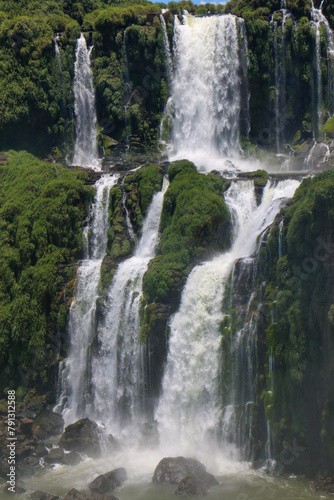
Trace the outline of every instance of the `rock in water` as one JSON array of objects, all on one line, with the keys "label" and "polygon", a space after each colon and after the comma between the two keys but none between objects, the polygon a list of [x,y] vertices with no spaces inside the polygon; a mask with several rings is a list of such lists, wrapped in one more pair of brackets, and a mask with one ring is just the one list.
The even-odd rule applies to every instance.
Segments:
[{"label": "rock in water", "polygon": [[207,494],[208,488],[203,482],[199,480],[193,475],[188,475],[180,482],[176,491],[175,495],[187,497],[188,496],[204,496]]},{"label": "rock in water", "polygon": [[152,480],[154,483],[171,484],[178,484],[188,476],[193,476],[206,486],[213,486],[219,484],[213,475],[207,472],[203,464],[194,459],[181,457],[175,457],[173,458],[169,457],[161,460],[155,470]]},{"label": "rock in water", "polygon": [[96,493],[105,494],[113,490],[117,487],[121,486],[127,478],[127,471],[123,468],[119,468],[112,471],[99,476],[90,483],[89,487],[91,491]]},{"label": "rock in water", "polygon": [[59,446],[69,451],[75,451],[87,454],[88,456],[93,457],[100,455],[101,449],[98,434],[98,425],[90,419],[86,418],[78,421],[77,422],[66,427],[59,443]]}]

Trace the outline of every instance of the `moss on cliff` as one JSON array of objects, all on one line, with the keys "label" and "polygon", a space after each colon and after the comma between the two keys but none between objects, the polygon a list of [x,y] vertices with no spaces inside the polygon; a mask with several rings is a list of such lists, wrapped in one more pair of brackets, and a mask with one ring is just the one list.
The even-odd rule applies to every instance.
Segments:
[{"label": "moss on cliff", "polygon": [[[67,303],[61,308],[60,286],[74,278],[73,269],[64,267],[79,256],[82,246],[82,222],[88,212],[89,205],[95,190],[86,184],[88,179],[87,174],[63,169],[61,166],[42,163],[29,154],[12,152],[5,166],[0,167],[0,310],[0,340],[1,390],[8,385],[14,387],[23,381],[29,383],[29,373],[36,384],[46,382],[44,370],[48,364],[53,362],[61,347],[49,346],[48,335],[53,335],[56,327],[63,328],[65,323]],[[50,355],[49,351],[57,350]]]},{"label": "moss on cliff", "polygon": [[224,191],[227,187],[226,182],[218,175],[211,175],[207,176],[198,173],[195,166],[189,162],[180,162],[171,166],[168,171],[170,185],[165,195],[161,219],[160,229],[162,234],[156,257],[152,260],[144,277],[143,284],[144,297],[150,302],[155,301],[169,302],[176,300],[196,259],[203,259],[208,256],[209,250],[224,248],[229,242],[229,233],[228,229],[229,213],[222,197]]}]

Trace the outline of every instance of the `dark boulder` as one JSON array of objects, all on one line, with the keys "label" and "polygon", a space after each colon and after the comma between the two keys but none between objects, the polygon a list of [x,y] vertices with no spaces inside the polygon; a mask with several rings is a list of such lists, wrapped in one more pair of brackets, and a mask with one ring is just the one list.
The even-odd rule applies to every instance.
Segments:
[{"label": "dark boulder", "polygon": [[60,434],[62,432],[64,424],[63,418],[58,414],[47,410],[40,414],[34,421],[32,428],[32,434],[38,438],[43,439]]},{"label": "dark boulder", "polygon": [[77,421],[77,422],[66,427],[59,443],[59,445],[66,450],[84,453],[91,457],[95,457],[100,455],[101,451],[100,443],[98,435],[98,427],[96,423],[87,418]]},{"label": "dark boulder", "polygon": [[50,464],[59,464],[63,463],[64,455],[64,451],[62,448],[58,447],[59,448],[52,448],[47,456],[44,457],[44,459],[45,463]]},{"label": "dark boulder", "polygon": [[92,481],[89,485],[90,491],[98,493],[105,494],[113,490],[117,487],[121,486],[127,478],[127,471],[123,468],[119,468],[112,471],[99,476]]},{"label": "dark boulder", "polygon": [[212,474],[208,473],[204,465],[195,459],[180,457],[175,457],[173,458],[169,457],[161,460],[155,470],[152,480],[154,483],[171,484],[179,484],[182,480],[188,476],[194,476],[206,486],[213,486],[219,484]]},{"label": "dark boulder", "polygon": [[62,463],[66,465],[71,466],[78,465],[82,460],[81,456],[78,452],[74,451],[69,452],[71,453],[65,453],[63,457]]},{"label": "dark boulder", "polygon": [[189,475],[185,477],[185,478],[181,480],[175,493],[175,495],[187,497],[188,496],[204,496],[207,494],[208,488],[203,482],[199,480],[193,475]]}]

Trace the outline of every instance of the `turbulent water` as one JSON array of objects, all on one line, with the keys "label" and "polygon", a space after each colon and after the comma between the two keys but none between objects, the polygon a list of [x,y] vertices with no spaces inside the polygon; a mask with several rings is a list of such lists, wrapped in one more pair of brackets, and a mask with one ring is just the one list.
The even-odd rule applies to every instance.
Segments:
[{"label": "turbulent water", "polygon": [[92,48],[88,50],[85,38],[82,33],[77,42],[76,53],[74,85],[74,101],[75,123],[75,130],[76,138],[74,152],[74,156],[72,162],[73,165],[100,170],[100,164],[98,157],[97,140],[97,124],[95,104],[95,93],[93,85],[90,56]]},{"label": "turbulent water", "polygon": [[91,219],[84,233],[85,254],[78,270],[75,292],[75,298],[71,306],[68,327],[68,332],[71,344],[68,357],[60,368],[59,395],[56,411],[62,411],[64,419],[66,424],[71,423],[85,415],[90,407],[89,393],[90,383],[90,346],[95,333],[96,323],[95,319],[96,309],[96,304],[99,294],[99,284],[101,264],[106,248],[108,224],[108,204],[110,188],[115,184],[117,177],[105,175],[96,183],[96,198],[90,214]]},{"label": "turbulent water", "polygon": [[226,156],[235,155],[239,148],[240,82],[239,69],[239,53],[237,23],[235,16],[228,15],[199,18],[188,16],[183,16],[183,24],[176,22],[174,32],[174,74],[171,99],[174,107],[173,139],[174,157],[193,159],[199,157]]},{"label": "turbulent water", "polygon": [[143,356],[143,347],[140,342],[140,308],[142,293],[142,280],[150,260],[154,257],[156,246],[158,242],[158,233],[164,193],[169,183],[164,179],[162,191],[155,194],[143,225],[142,235],[135,251],[134,256],[120,264],[113,279],[109,292],[105,310],[106,314],[103,324],[100,328],[98,334],[99,350],[92,362],[92,390],[94,402],[94,408],[92,415],[102,421],[113,431],[122,432],[133,420],[138,422],[145,411],[145,378]]},{"label": "turbulent water", "polygon": [[[222,307],[227,280],[236,259],[249,256],[255,251],[257,238],[273,221],[276,214],[286,199],[291,197],[299,183],[292,180],[280,182],[276,185],[268,185],[264,190],[262,202],[257,208],[253,183],[249,181],[233,183],[226,196],[226,200],[234,220],[234,243],[230,251],[224,253],[211,261],[196,267],[189,276],[182,295],[180,310],[172,319],[168,358],[163,383],[163,393],[156,412],[161,441],[165,447],[177,448],[178,453],[185,453],[199,448],[203,449],[208,444],[211,448],[210,437],[216,441],[222,414],[219,370],[220,364],[221,327],[223,319],[223,311]],[[222,425],[226,424],[223,417]]]}]

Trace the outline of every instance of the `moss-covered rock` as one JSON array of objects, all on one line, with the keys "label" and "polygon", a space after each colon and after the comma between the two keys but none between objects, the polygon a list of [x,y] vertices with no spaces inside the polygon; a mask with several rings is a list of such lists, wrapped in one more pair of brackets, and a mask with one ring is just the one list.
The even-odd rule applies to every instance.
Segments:
[{"label": "moss-covered rock", "polygon": [[177,302],[186,279],[195,262],[208,257],[210,251],[226,248],[230,242],[229,225],[229,213],[222,196],[226,185],[219,175],[206,176],[198,173],[194,165],[189,162],[179,162],[169,168],[170,185],[165,195],[161,219],[160,229],[162,234],[156,257],[150,263],[149,268],[144,277],[143,288],[145,298],[149,301],[162,301],[166,303]]}]

